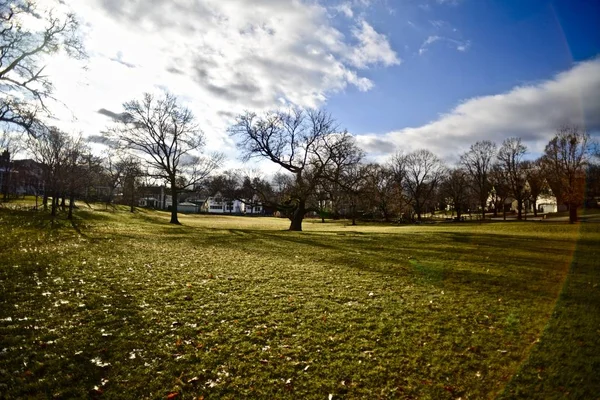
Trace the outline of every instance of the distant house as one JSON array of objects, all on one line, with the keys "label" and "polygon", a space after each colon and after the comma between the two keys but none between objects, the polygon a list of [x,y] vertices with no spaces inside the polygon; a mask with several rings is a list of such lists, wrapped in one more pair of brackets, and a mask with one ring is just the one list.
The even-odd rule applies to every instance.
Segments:
[{"label": "distant house", "polygon": [[223,197],[220,192],[218,192],[207,199],[201,209],[202,212],[221,214],[238,214],[263,215],[263,207],[256,196],[252,200],[228,199]]},{"label": "distant house", "polygon": [[198,213],[199,211],[199,206],[196,204],[188,202],[182,202],[177,205],[177,208],[178,212],[185,213]]},{"label": "distant house", "polygon": [[265,213],[265,209],[258,196],[254,195],[254,197],[250,200],[245,201],[244,206],[245,204],[245,214],[250,215],[264,215]]},{"label": "distant house", "polygon": [[218,192],[207,199],[203,209],[204,212],[212,213],[225,214],[242,214],[244,211],[244,205],[241,201],[237,200],[228,199],[223,197],[220,192]]},{"label": "distant house", "polygon": [[[536,203],[537,211],[541,213],[549,213],[556,212],[560,210],[560,208],[557,204],[556,196],[555,198],[552,194],[544,194],[538,196]],[[518,204],[517,200],[512,197],[508,197],[505,201],[505,206],[507,211],[511,211],[518,212]],[[525,199],[523,206],[523,211],[530,213],[533,213],[533,203]]]},{"label": "distant house", "polygon": [[10,155],[6,150],[0,157],[0,185],[2,193],[10,194],[19,196],[26,195],[41,195],[44,191],[44,166],[32,159],[27,159],[10,161]]},{"label": "distant house", "polygon": [[538,212],[545,213],[552,213],[558,211],[557,201],[555,196],[549,195],[540,195],[536,201]]},{"label": "distant house", "polygon": [[143,207],[166,210],[172,205],[172,196],[167,194],[165,186],[144,186],[139,189],[140,198],[138,200],[138,206]]}]

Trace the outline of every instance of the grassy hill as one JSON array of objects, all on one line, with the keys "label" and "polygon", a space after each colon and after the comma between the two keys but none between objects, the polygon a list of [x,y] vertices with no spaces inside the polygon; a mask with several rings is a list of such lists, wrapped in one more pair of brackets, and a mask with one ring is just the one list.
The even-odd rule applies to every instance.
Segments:
[{"label": "grassy hill", "polygon": [[26,211],[0,210],[0,392],[7,398],[185,398],[425,398],[440,399],[495,398],[594,398],[600,391],[600,272],[598,267],[600,222],[570,224],[559,222],[444,224],[420,226],[349,226],[344,222],[305,221],[303,233],[286,232],[288,221],[280,219],[181,215],[182,226],[169,226],[167,213],[142,211],[132,215],[122,210],[99,210],[79,210],[73,223]]}]

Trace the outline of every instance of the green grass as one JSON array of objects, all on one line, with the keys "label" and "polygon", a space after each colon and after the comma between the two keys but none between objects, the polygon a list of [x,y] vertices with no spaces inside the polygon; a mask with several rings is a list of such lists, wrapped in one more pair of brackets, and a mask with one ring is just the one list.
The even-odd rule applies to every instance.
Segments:
[{"label": "green grass", "polygon": [[143,211],[135,214],[99,208],[80,209],[73,224],[60,218],[53,222],[41,213],[0,210],[0,393],[6,398],[168,398],[286,398],[398,398],[465,399],[496,398],[597,398],[600,388],[600,312],[598,256],[600,224],[593,222],[571,225],[559,222],[425,225],[421,226],[349,226],[343,222],[306,221],[303,233],[286,232],[288,221],[280,219],[202,216],[180,216],[183,226],[168,225],[168,213]]}]

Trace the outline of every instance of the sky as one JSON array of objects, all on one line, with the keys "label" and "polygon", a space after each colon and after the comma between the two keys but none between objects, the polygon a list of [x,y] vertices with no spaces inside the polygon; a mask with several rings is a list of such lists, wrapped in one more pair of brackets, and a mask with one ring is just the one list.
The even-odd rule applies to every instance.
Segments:
[{"label": "sky", "polygon": [[259,112],[286,106],[321,107],[329,111],[342,127],[353,133],[371,160],[384,161],[396,152],[427,148],[451,163],[475,141],[490,139],[500,144],[506,137],[521,136],[533,156],[539,153],[561,124],[576,124],[597,135],[600,130],[600,2],[591,0],[218,0],[38,0],[46,6],[72,9],[82,22],[82,33],[89,58],[79,62],[58,54],[47,62],[60,103],[53,105],[57,125],[68,131],[80,131],[87,136],[98,135],[112,123],[106,111],[120,113],[123,102],[141,98],[144,92],[170,91],[194,112],[207,140],[206,151],[220,150],[228,156],[230,166],[240,166],[234,140],[226,132],[238,114],[246,110]]}]

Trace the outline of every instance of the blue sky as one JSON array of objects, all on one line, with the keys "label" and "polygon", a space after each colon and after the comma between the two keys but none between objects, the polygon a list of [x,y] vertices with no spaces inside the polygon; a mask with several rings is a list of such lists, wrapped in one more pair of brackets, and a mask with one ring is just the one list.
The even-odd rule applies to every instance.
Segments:
[{"label": "blue sky", "polygon": [[[403,61],[401,65],[376,69],[369,74],[375,85],[374,89],[365,93],[350,89],[330,97],[328,108],[352,130],[361,133],[383,133],[406,126],[418,126],[436,119],[438,115],[449,111],[461,101],[472,97],[506,92],[515,86],[547,79],[572,67],[574,62],[587,60],[600,54],[600,2],[580,0],[551,1],[547,0],[512,0],[496,1],[464,0],[448,4],[409,2],[389,2],[371,10],[374,29],[385,33]],[[420,56],[418,52],[423,42],[432,35],[471,43],[466,51],[460,52],[450,43],[438,41]],[[388,8],[392,3],[394,8],[392,14]]]},{"label": "blue sky", "polygon": [[384,161],[396,152],[427,148],[450,162],[477,140],[493,140],[500,143],[509,136],[521,136],[533,154],[539,153],[559,126],[566,123],[579,125],[593,132],[600,132],[600,2],[589,0],[283,0],[179,0],[37,0],[51,8],[71,9],[80,19],[89,58],[83,62],[55,55],[47,67],[56,85],[56,122],[65,130],[98,136],[111,122],[104,111],[121,112],[123,102],[141,97],[144,92],[170,91],[195,113],[207,140],[207,151],[220,150],[228,156],[230,168],[240,166],[235,140],[226,134],[235,117],[246,110],[259,112],[289,106],[325,108],[356,137],[371,159]]}]

